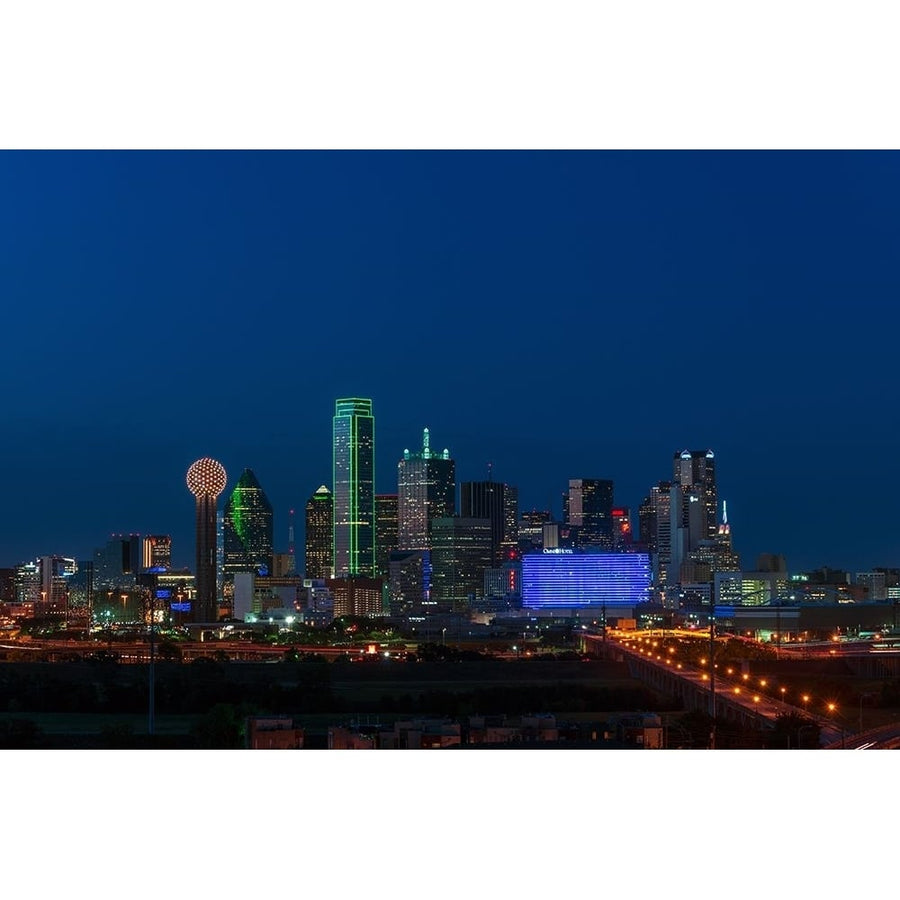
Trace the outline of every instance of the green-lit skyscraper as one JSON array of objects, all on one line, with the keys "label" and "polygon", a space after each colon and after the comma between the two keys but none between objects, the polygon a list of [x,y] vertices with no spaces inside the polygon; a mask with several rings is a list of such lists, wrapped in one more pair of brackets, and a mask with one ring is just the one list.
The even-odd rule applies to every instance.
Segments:
[{"label": "green-lit skyscraper", "polygon": [[333,553],[334,576],[338,578],[354,575],[373,576],[375,568],[375,502],[374,479],[374,419],[371,400],[357,398],[337,399],[333,421]]},{"label": "green-lit skyscraper", "polygon": [[224,571],[226,580],[231,580],[236,572],[251,572],[259,574],[271,574],[273,562],[273,511],[272,506],[251,469],[245,467],[227,502],[224,514]]}]

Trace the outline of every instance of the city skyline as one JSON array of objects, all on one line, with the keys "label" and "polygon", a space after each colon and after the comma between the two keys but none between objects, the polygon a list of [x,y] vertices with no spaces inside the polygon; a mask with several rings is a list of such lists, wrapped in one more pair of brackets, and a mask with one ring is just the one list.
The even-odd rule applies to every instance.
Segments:
[{"label": "city skyline", "polygon": [[[372,396],[379,412],[375,491],[394,491],[392,470],[415,430],[427,424],[453,451],[459,482],[492,478],[518,487],[520,510],[557,508],[571,478],[612,479],[617,503],[636,511],[651,485],[670,477],[670,454],[684,447],[713,447],[721,464],[717,477],[743,556],[782,552],[793,569],[829,565],[861,570],[900,562],[887,504],[881,500],[900,437],[879,399],[888,386],[897,274],[893,239],[900,159],[896,153],[594,152],[4,153],[0,163],[10,187],[0,221],[7,261],[2,278],[11,335],[0,366],[13,391],[0,463],[17,474],[8,489],[0,552],[8,566],[47,552],[83,556],[112,532],[172,533],[175,562],[190,561],[190,533],[176,473],[207,452],[235,473],[252,466],[275,508],[275,546],[286,546],[287,512],[332,478],[328,418],[335,396]],[[199,342],[227,362],[242,322],[249,322],[254,340],[240,345],[266,364],[248,364],[221,390],[194,363]],[[857,460],[849,490],[833,483],[836,460]],[[35,308],[49,324],[33,341]],[[241,427],[248,408],[256,411],[252,428]]]}]

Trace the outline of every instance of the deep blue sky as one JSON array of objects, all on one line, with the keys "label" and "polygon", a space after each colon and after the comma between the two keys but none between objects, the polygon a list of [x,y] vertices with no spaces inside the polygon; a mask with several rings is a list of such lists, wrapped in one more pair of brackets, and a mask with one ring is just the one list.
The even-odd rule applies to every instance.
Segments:
[{"label": "deep blue sky", "polygon": [[113,531],[172,533],[176,563],[193,562],[193,503],[183,477],[193,459],[209,454],[224,462],[231,487],[245,465],[252,467],[276,508],[276,541],[286,549],[288,507],[298,509],[298,546],[302,544],[302,508],[309,493],[330,480],[332,402],[339,396],[371,396],[375,403],[377,491],[396,490],[396,461],[429,425],[435,446],[451,448],[460,481],[484,477],[490,459],[496,478],[519,485],[522,508],[559,506],[569,477],[612,477],[618,502],[636,508],[652,483],[671,476],[672,453],[681,448],[713,448],[737,548],[751,566],[759,552],[784,552],[791,568],[900,565],[900,541],[892,496],[900,444],[895,394],[900,286],[900,156],[896,153],[758,152],[344,152],[0,153],[0,277],[4,330],[0,361],[6,398],[0,456],[7,483],[0,529],[0,566],[49,552],[85,557]]}]

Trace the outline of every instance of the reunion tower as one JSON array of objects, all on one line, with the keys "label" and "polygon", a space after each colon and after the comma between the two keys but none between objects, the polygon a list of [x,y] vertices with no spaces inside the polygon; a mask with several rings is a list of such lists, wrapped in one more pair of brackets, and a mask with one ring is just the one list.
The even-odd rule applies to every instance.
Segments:
[{"label": "reunion tower", "polygon": [[194,462],[189,468],[187,474],[187,486],[196,499],[196,598],[192,618],[196,622],[215,622],[218,618],[218,608],[216,592],[216,525],[217,499],[225,487],[227,478],[224,467],[217,461],[210,458],[203,458]]}]

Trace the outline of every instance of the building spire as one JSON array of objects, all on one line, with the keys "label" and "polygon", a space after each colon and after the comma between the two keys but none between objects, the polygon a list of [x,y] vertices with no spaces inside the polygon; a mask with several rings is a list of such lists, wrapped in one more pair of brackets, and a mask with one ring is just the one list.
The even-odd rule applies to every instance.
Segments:
[{"label": "building spire", "polygon": [[430,436],[429,429],[425,426],[423,433],[423,457],[427,459],[430,458]]}]

